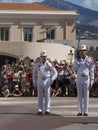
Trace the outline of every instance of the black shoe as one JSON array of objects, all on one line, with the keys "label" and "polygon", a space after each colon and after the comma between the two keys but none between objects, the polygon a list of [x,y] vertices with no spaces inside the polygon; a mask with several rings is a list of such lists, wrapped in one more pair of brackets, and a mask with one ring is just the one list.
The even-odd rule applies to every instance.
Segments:
[{"label": "black shoe", "polygon": [[48,111],[46,111],[46,115],[50,115],[50,112]]},{"label": "black shoe", "polygon": [[42,112],[38,111],[38,115],[42,115]]},{"label": "black shoe", "polygon": [[82,113],[78,113],[77,116],[82,116]]},{"label": "black shoe", "polygon": [[84,116],[88,116],[88,114],[86,113],[84,113]]}]

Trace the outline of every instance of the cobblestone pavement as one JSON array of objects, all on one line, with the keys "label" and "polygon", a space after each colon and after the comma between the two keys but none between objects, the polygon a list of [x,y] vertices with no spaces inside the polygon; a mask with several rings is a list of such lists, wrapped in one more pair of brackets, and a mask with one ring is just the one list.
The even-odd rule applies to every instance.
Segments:
[{"label": "cobblestone pavement", "polygon": [[89,127],[89,130],[98,130],[98,98],[90,98],[89,111],[89,116],[87,117],[78,117],[76,116],[77,112],[77,98],[75,97],[57,97],[51,98],[51,114],[49,115],[50,116],[43,114],[43,116],[38,116],[37,113],[37,97],[16,97],[18,98],[12,97],[8,97],[10,98],[0,98],[0,130],[74,130],[88,130]]}]

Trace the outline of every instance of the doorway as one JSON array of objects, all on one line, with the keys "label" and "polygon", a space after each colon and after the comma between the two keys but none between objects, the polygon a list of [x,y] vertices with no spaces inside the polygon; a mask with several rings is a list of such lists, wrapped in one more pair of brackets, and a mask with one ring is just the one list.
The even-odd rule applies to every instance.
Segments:
[{"label": "doorway", "polygon": [[10,56],[0,55],[0,68],[4,65],[8,64],[12,64],[13,62],[16,63],[17,59],[13,57]]}]

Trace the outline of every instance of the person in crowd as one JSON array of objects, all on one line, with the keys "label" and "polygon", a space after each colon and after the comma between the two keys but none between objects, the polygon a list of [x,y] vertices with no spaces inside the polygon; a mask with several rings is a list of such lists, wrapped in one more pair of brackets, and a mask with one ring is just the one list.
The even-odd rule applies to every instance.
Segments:
[{"label": "person in crowd", "polygon": [[61,90],[60,86],[58,85],[57,80],[54,80],[54,82],[51,87],[51,96],[54,97],[61,96],[62,91]]},{"label": "person in crowd", "polygon": [[3,85],[5,86],[2,88],[2,96],[5,97],[9,97],[7,96],[11,93],[10,92],[7,85]]},{"label": "person in crowd", "polygon": [[[13,73],[13,89],[14,88],[15,85],[19,84],[20,80],[20,73],[18,69],[15,69]],[[12,88],[12,92],[13,90]]]},{"label": "person in crowd", "polygon": [[9,65],[6,71],[6,79],[8,83],[8,87],[10,91],[11,93],[13,89],[12,87],[13,77],[13,71],[10,65]]},{"label": "person in crowd", "polygon": [[32,78],[33,79],[32,75],[32,71],[30,71],[34,68],[30,69],[32,68],[28,68],[27,71],[26,83],[26,87],[27,87],[29,91],[27,92],[29,92],[28,95],[30,96],[34,96],[33,90],[34,90],[33,84],[32,80],[33,82]]},{"label": "person in crowd", "polygon": [[61,96],[64,96],[65,92],[64,87],[64,62],[62,61],[60,61],[59,66],[57,78],[57,82],[60,89],[61,87]]},{"label": "person in crowd", "polygon": [[[51,87],[51,97],[61,96],[62,91],[61,90],[61,86],[59,86],[58,82],[58,78],[56,78],[52,84]],[[59,63],[55,60],[53,63],[53,64],[55,67],[57,71],[58,74],[59,68]],[[57,77],[58,77],[58,76],[57,75]]]},{"label": "person in crowd", "polygon": [[70,78],[72,74],[71,66],[70,68],[69,65],[66,63],[64,66],[64,88],[65,94],[66,96],[70,96],[71,94],[71,89],[70,82]]},{"label": "person in crowd", "polygon": [[95,72],[94,75],[95,73],[95,78],[93,86],[91,90],[91,96],[95,97],[98,96],[98,62],[96,62]]},{"label": "person in crowd", "polygon": [[4,79],[0,74],[0,96],[2,96],[2,89],[4,86]]},{"label": "person in crowd", "polygon": [[22,95],[22,93],[19,89],[19,85],[15,85],[14,88],[13,93],[12,91],[12,96],[15,97],[21,97]]},{"label": "person in crowd", "polygon": [[23,66],[21,73],[20,74],[20,78],[21,90],[24,96],[25,96],[26,88],[26,81],[27,75],[26,70]]},{"label": "person in crowd", "polygon": [[[80,54],[79,58],[76,59],[73,65],[73,68],[72,68],[75,74],[76,72],[77,74],[76,83],[77,87],[78,101],[78,112],[77,116],[82,116],[83,113],[83,116],[88,116],[88,112],[89,98],[89,89],[91,88],[94,81],[94,67],[95,69],[94,59],[91,57],[87,55],[87,46],[85,45],[81,45],[79,48],[79,56]],[[84,110],[83,107],[82,100],[84,96]]]},{"label": "person in crowd", "polygon": [[70,77],[70,84],[71,92],[71,96],[77,96],[77,92],[76,83],[76,79],[77,75],[73,73]]},{"label": "person in crowd", "polygon": [[6,66],[3,65],[1,69],[1,76],[4,81],[6,81]]},{"label": "person in crowd", "polygon": [[[35,63],[33,71],[33,84],[36,89],[37,86],[38,96],[38,115],[42,115],[44,110],[43,106],[45,106],[45,112],[47,115],[50,114],[50,97],[51,85],[53,82],[57,77],[57,72],[55,68],[51,62],[47,60],[47,54],[46,50],[42,50],[40,53],[40,57],[41,61],[40,59],[39,61]],[[44,105],[43,103],[43,91],[44,93],[45,103]]]},{"label": "person in crowd", "polygon": [[14,87],[13,92],[8,94],[7,97],[21,97],[23,95],[21,91],[19,89],[19,85],[17,83]]}]

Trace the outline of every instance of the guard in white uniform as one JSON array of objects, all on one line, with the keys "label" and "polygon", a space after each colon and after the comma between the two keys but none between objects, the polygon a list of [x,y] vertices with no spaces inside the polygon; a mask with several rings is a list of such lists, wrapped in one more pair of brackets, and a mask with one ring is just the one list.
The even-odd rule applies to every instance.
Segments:
[{"label": "guard in white uniform", "polygon": [[[52,63],[47,60],[47,52],[44,50],[42,50],[40,54],[40,56],[41,60],[36,63],[35,64],[33,71],[33,83],[34,87],[37,87],[38,93],[38,114],[41,115],[42,115],[43,109],[44,111],[43,105],[45,108],[45,112],[46,114],[50,114],[50,97],[51,85],[53,82],[57,77],[57,72],[53,65],[52,64]],[[45,98],[45,103],[44,105],[43,99],[44,98]],[[44,97],[43,96],[43,91],[44,93]]]},{"label": "guard in white uniform", "polygon": [[[84,116],[88,116],[88,112],[89,96],[89,90],[92,85],[94,81],[94,67],[95,69],[94,59],[92,57],[88,56],[87,55],[87,49],[86,45],[81,45],[79,49],[80,58],[75,60],[75,63],[73,65],[73,71],[78,74],[77,75],[76,83],[77,87],[78,101],[78,108],[79,108],[77,116],[82,116],[83,113]],[[83,98],[84,96],[84,101],[83,101],[82,102]],[[84,104],[82,103],[84,102]],[[83,108],[84,106],[84,110]]]}]

